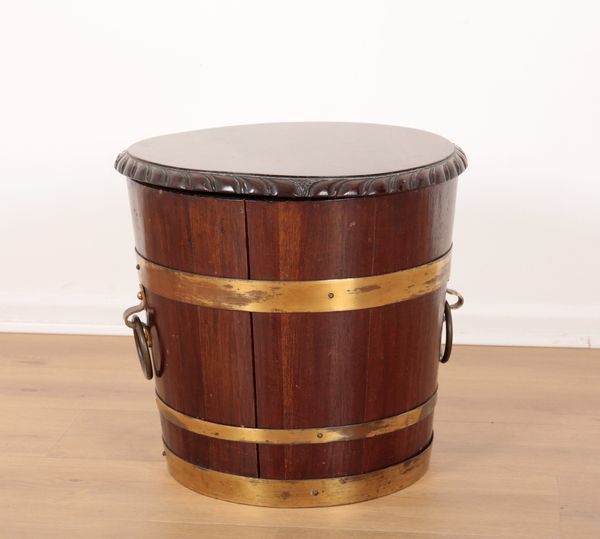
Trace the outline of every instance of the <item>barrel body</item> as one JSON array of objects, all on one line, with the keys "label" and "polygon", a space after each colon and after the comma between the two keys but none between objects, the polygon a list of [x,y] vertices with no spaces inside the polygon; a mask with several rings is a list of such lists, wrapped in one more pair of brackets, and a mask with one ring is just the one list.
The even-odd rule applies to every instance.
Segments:
[{"label": "barrel body", "polygon": [[[427,293],[379,306],[327,312],[261,312],[202,305],[176,299],[144,285],[149,320],[154,330],[156,387],[164,439],[171,472],[181,482],[206,494],[243,503],[282,506],[333,505],[375,497],[404,487],[424,473],[430,449],[446,282]],[[381,196],[329,199],[271,199],[206,195],[168,190],[128,180],[137,252],[143,260],[171,270],[210,277],[279,282],[364,278],[408,270],[439,260],[450,252],[457,179],[424,188]],[[403,415],[412,410],[419,416],[396,428],[381,428],[376,421]],[[221,434],[220,425],[238,427],[263,436],[257,444],[251,437]],[[336,427],[352,436],[331,441],[329,429]],[[287,431],[296,437],[290,444],[268,438],[274,433],[284,440]],[[204,427],[197,429],[193,420],[205,421]]]}]

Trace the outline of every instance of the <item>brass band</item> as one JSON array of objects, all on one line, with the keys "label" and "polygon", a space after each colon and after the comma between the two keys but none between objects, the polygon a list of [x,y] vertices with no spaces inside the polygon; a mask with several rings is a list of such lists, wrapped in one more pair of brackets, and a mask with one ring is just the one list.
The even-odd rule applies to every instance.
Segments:
[{"label": "brass band", "polygon": [[224,278],[179,271],[151,262],[138,254],[139,280],[145,288],[165,298],[206,307],[240,311],[273,313],[345,311],[377,307],[408,300],[437,290],[448,281],[450,268],[450,250],[445,255],[431,263],[391,273],[353,278],[298,281],[276,281]]},{"label": "brass band", "polygon": [[285,444],[289,445],[308,444],[316,444],[360,439],[373,437],[407,428],[421,421],[433,412],[437,398],[437,391],[424,403],[408,411],[390,417],[362,423],[338,426],[329,426],[317,428],[299,428],[293,429],[259,428],[236,426],[212,422],[190,416],[174,409],[157,396],[156,401],[161,416],[173,424],[185,430],[201,435],[236,442],[263,444]]},{"label": "brass band", "polygon": [[408,487],[424,475],[429,465],[431,446],[431,439],[429,444],[417,455],[402,462],[388,467],[363,474],[335,478],[290,480],[268,479],[241,476],[225,473],[196,466],[178,457],[165,446],[165,451],[169,472],[179,483],[196,492],[219,499],[242,504],[271,507],[321,507],[354,503],[384,496]]}]

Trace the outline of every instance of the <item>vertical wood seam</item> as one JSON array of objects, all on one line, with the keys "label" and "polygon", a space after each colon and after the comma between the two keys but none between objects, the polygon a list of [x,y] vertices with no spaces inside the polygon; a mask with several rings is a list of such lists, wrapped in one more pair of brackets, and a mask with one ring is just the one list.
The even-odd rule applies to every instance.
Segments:
[{"label": "vertical wood seam", "polygon": [[[371,330],[373,313],[373,309],[368,309],[367,336],[367,358],[364,379],[363,417],[363,422],[367,420],[369,387],[369,369],[371,358]],[[375,244],[375,235],[377,231],[377,212],[378,205],[374,204],[373,212],[374,214],[373,219],[371,241],[371,259],[370,274],[373,275],[375,271]],[[361,468],[363,473],[366,468],[365,458],[367,453],[366,448],[366,441],[363,440],[361,449],[362,457],[362,463]]]},{"label": "vertical wood seam", "polygon": [[[258,403],[256,367],[255,355],[253,318],[255,313],[248,313],[250,324],[250,339],[252,355],[253,396],[255,427],[259,427],[258,408]],[[243,200],[245,232],[246,253],[247,267],[247,278],[252,279],[251,269],[250,250],[247,201]],[[260,445],[255,443],[256,453],[256,467],[257,477],[261,478],[260,465]]]}]

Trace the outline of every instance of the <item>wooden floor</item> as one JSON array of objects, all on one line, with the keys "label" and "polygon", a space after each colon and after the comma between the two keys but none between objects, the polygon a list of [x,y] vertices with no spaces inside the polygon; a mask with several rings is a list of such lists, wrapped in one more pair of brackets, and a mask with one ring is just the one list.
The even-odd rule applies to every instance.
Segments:
[{"label": "wooden floor", "polygon": [[237,505],[200,496],[182,487],[168,476],[163,460],[159,423],[153,400],[153,383],[143,380],[130,338],[0,334],[0,537],[5,538],[238,538],[389,538],[420,539],[549,538],[600,539],[600,350],[475,347],[457,347],[449,364],[441,367],[440,395],[435,418],[436,437],[430,472],[419,482],[401,493],[356,505],[322,509],[267,509]]}]

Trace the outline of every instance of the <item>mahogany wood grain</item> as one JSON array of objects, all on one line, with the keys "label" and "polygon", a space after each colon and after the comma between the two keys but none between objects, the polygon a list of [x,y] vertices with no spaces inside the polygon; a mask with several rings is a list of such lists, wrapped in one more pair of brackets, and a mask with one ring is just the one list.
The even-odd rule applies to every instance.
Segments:
[{"label": "mahogany wood grain", "polygon": [[445,160],[456,151],[455,145],[439,135],[418,129],[389,125],[345,122],[290,122],[282,123],[252,124],[220,127],[163,135],[139,141],[128,148],[127,152],[136,159],[180,170],[205,171],[238,174],[245,174],[300,178],[319,177],[327,178],[364,176],[409,170],[438,163]]},{"label": "mahogany wood grain", "polygon": [[[158,330],[163,361],[162,371],[156,378],[157,393],[169,405],[187,414],[217,422],[250,426],[255,426],[255,415],[251,326],[250,313],[210,309],[176,302],[148,292],[147,299],[152,320]],[[211,275],[223,275],[242,278],[248,278],[244,201],[184,195],[149,187],[129,180],[129,188],[137,250],[145,257],[158,263],[181,270]],[[177,454],[196,464],[226,472],[254,476],[258,475],[256,446],[252,444],[238,444],[192,434],[163,422],[163,432],[167,445]]]},{"label": "mahogany wood grain", "polygon": [[[205,308],[176,302],[148,292],[150,315],[159,332],[164,367],[156,380],[158,394],[172,407],[192,416],[226,424],[275,428],[297,428],[358,423],[397,414],[423,403],[436,389],[444,289],[415,299],[379,308],[333,313],[248,313]],[[171,268],[208,275],[269,280],[300,280],[357,277],[397,271],[429,262],[443,255],[450,248],[456,183],[455,179],[429,188],[386,196],[327,200],[249,200],[167,191],[130,181],[129,185],[137,249],[144,257]],[[407,429],[365,440],[298,446],[275,446],[232,443],[195,435],[163,421],[163,434],[169,447],[185,460],[201,466],[242,475],[292,479],[357,474],[394,464],[416,454],[431,439],[432,416]]]},{"label": "mahogany wood grain", "polygon": [[[419,405],[435,392],[444,289],[410,301],[373,309],[333,313],[252,314],[258,427],[295,428],[356,423],[393,415]],[[375,199],[371,198],[304,202],[292,201],[247,201],[248,241],[251,278],[294,280],[354,277],[391,272],[425,263],[441,256],[450,248],[456,183],[452,181],[432,188]],[[260,476],[274,478],[329,477],[370,471],[408,458],[425,446],[431,436],[431,419],[408,429],[362,441],[302,446],[259,446]]]}]

